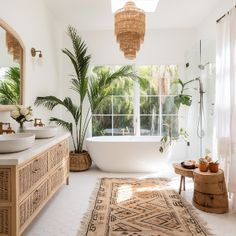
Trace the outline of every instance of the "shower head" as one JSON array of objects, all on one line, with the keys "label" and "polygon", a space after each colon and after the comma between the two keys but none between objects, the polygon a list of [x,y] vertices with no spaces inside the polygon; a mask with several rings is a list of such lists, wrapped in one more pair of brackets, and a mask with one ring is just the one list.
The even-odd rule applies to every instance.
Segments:
[{"label": "shower head", "polygon": [[207,64],[202,65],[198,65],[198,68],[201,70],[205,70],[206,66],[210,64],[210,62],[205,63]]}]

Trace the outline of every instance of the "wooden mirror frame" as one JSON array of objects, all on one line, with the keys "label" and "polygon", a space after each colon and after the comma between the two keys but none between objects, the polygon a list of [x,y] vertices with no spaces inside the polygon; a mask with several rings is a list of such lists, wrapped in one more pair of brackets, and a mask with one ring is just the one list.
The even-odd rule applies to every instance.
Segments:
[{"label": "wooden mirror frame", "polygon": [[[22,49],[21,61],[20,66],[20,79],[21,83],[20,90],[20,104],[18,105],[24,105],[24,80],[25,70],[24,72],[25,64],[25,47],[22,40],[21,39],[17,32],[3,20],[0,17],[0,26],[8,32],[12,34],[18,41]],[[15,107],[15,105],[1,105],[0,103],[0,112],[4,112],[13,110]]]}]

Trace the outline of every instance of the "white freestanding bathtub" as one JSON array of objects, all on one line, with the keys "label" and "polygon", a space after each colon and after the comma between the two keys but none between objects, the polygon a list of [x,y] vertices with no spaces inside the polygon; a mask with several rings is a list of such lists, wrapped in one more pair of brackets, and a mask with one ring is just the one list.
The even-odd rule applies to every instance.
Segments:
[{"label": "white freestanding bathtub", "polygon": [[159,153],[160,141],[161,137],[153,136],[100,136],[98,137],[92,137],[86,139],[86,143],[88,151],[92,159],[99,168],[104,171],[111,172],[156,172],[162,170],[167,163],[167,159],[171,152],[171,147],[163,153]]}]

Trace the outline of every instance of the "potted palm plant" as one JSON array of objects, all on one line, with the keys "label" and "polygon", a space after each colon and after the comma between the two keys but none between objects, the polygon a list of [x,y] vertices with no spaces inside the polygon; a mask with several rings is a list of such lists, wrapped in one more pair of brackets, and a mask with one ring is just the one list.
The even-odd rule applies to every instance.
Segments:
[{"label": "potted palm plant", "polygon": [[[88,73],[91,57],[87,52],[87,46],[78,34],[75,28],[68,26],[68,34],[72,42],[73,50],[65,49],[61,50],[70,60],[73,66],[75,74],[71,77],[71,89],[77,93],[79,98],[79,104],[75,103],[70,97],[66,97],[62,100],[54,96],[37,97],[35,103],[36,106],[42,105],[52,111],[57,106],[62,106],[72,115],[72,122],[51,116],[50,121],[55,123],[68,130],[71,134],[73,146],[73,151],[70,152],[70,171],[78,171],[87,170],[91,165],[91,159],[87,151],[83,149],[84,142],[87,130],[89,126],[92,117],[92,113],[96,111],[107,96],[111,95],[112,89],[110,85],[115,80],[126,77],[137,78],[136,74],[131,71],[129,66],[124,66],[114,72],[106,71],[101,71],[91,75]],[[89,107],[86,112],[85,102],[87,98],[89,102]]]}]

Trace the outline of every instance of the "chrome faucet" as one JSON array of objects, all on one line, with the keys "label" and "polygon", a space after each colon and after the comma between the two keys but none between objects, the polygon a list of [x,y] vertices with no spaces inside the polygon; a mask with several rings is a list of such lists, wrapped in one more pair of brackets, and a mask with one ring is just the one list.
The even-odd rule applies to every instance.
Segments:
[{"label": "chrome faucet", "polygon": [[[11,127],[10,123],[6,123],[0,122],[0,135],[4,133],[8,134],[15,133],[15,132]],[[6,125],[8,125],[8,128],[6,129],[4,129],[5,124]]]}]

